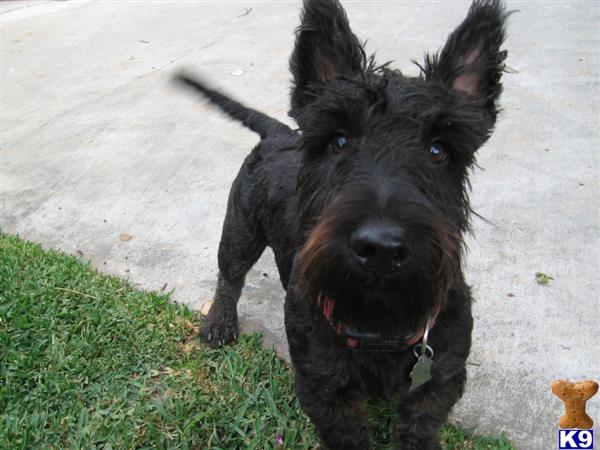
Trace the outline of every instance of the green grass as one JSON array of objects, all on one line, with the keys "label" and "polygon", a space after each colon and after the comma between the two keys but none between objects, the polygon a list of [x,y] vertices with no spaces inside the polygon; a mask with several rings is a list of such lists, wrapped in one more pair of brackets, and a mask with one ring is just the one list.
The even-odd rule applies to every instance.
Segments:
[{"label": "green grass", "polygon": [[[313,428],[299,408],[292,389],[292,372],[272,352],[261,349],[259,335],[243,336],[235,346],[212,351],[196,339],[201,317],[195,312],[170,302],[168,296],[137,290],[121,279],[102,275],[75,258],[52,251],[43,251],[39,246],[0,234],[0,448],[13,449],[91,448],[114,449],[145,448],[194,449],[318,449]],[[441,434],[447,449],[513,449],[502,437],[494,439],[475,438],[463,429],[447,425]],[[369,407],[376,439],[389,442],[393,414],[390,405],[375,403]],[[283,445],[276,443],[277,436],[282,436]]]}]

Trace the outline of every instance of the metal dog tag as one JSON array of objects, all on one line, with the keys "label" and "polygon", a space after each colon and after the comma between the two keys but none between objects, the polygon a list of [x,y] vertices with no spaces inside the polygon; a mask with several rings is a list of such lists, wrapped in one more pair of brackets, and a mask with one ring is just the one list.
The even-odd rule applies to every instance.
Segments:
[{"label": "metal dog tag", "polygon": [[434,321],[435,320],[430,318],[426,326],[421,344],[416,344],[413,348],[413,353],[417,360],[410,374],[411,384],[408,392],[412,392],[432,379],[431,370],[432,369],[434,352],[432,348],[428,344],[428,337],[431,326]]},{"label": "metal dog tag", "polygon": [[426,383],[432,379],[431,370],[433,364],[433,360],[428,356],[426,354],[422,354],[418,359],[411,372],[410,371],[411,385],[409,391],[410,392],[418,388]]}]

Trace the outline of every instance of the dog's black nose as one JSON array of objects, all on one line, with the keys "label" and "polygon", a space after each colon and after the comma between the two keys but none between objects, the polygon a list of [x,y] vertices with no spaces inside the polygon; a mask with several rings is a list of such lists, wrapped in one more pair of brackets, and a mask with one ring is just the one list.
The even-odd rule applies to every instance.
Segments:
[{"label": "dog's black nose", "polygon": [[391,271],[400,267],[409,257],[411,253],[403,232],[402,228],[395,226],[380,224],[368,224],[362,226],[351,234],[351,248],[361,264],[370,268],[385,271]]}]

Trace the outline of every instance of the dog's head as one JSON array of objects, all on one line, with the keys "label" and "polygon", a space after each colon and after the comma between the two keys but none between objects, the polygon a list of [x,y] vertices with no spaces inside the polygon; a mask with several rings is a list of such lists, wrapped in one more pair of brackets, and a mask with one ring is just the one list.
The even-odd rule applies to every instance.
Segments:
[{"label": "dog's head", "polygon": [[501,51],[507,14],[498,0],[475,0],[466,18],[450,36],[440,53],[426,56],[417,78],[409,78],[385,65],[377,66],[372,58],[367,58],[363,47],[350,29],[347,17],[339,2],[334,0],[306,0],[290,64],[293,78],[290,115],[296,119],[301,131],[303,161],[298,180],[302,232],[305,237],[300,252],[300,287],[314,298],[331,298],[335,304],[333,319],[364,329],[397,329],[399,323],[413,329],[439,308],[459,276],[463,233],[469,228],[468,171],[475,161],[476,150],[489,138],[494,126],[506,53]]}]

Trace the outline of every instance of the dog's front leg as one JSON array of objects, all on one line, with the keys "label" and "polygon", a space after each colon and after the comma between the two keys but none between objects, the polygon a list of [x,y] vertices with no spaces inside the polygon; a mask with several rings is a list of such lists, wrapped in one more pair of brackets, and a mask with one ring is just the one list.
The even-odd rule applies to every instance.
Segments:
[{"label": "dog's front leg", "polygon": [[307,414],[315,426],[323,448],[330,450],[367,450],[370,446],[366,417],[362,409],[363,396],[353,376],[356,370],[346,350],[338,348],[331,325],[323,319],[317,319],[311,315],[310,302],[302,295],[297,286],[298,268],[297,263],[292,271],[292,277],[287,292],[285,306],[285,323],[291,359],[295,370],[295,390],[303,411]]},{"label": "dog's front leg", "polygon": [[362,407],[362,400],[352,398],[340,391],[334,392],[331,385],[332,380],[328,378],[326,386],[318,382],[315,378],[303,376],[297,372],[295,381],[297,394],[303,410],[308,415],[315,426],[322,444],[327,450],[365,450],[370,447],[368,431],[366,420]]},{"label": "dog's front leg", "polygon": [[398,406],[395,441],[397,450],[441,450],[437,438],[437,434],[446,421],[453,406],[461,396],[466,378],[466,371],[464,367],[459,373],[440,383],[435,378],[426,385],[403,399]]}]

